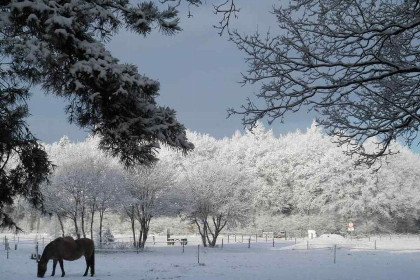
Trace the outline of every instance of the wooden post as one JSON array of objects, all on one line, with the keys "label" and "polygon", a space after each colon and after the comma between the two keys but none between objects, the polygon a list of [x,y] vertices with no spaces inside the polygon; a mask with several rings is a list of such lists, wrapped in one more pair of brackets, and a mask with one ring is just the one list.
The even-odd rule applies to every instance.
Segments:
[{"label": "wooden post", "polygon": [[228,233],[228,243],[230,243],[230,238]]},{"label": "wooden post", "polygon": [[376,239],[374,242],[374,248],[376,251],[377,246],[376,245]]},{"label": "wooden post", "polygon": [[155,245],[155,236],[153,236],[153,245]]},{"label": "wooden post", "polygon": [[272,241],[273,247],[275,247],[275,243],[274,234],[273,232],[273,240]]},{"label": "wooden post", "polygon": [[334,245],[334,265],[336,262],[336,245]]},{"label": "wooden post", "polygon": [[223,250],[223,245],[224,245],[223,241],[223,237],[222,239],[222,243],[221,247]]},{"label": "wooden post", "polygon": [[309,241],[307,239],[307,251],[309,248]]},{"label": "wooden post", "polygon": [[285,230],[285,240],[287,240],[287,232]]},{"label": "wooden post", "polygon": [[200,245],[198,245],[198,265],[200,262],[200,257],[199,259],[200,251]]},{"label": "wooden post", "polygon": [[250,248],[251,241],[251,237],[250,239],[249,237],[248,248]]},{"label": "wooden post", "polygon": [[36,242],[36,259],[37,263],[39,258],[38,257],[39,254],[38,253],[38,242]]},{"label": "wooden post", "polygon": [[184,253],[184,242],[182,242],[182,246],[183,250],[182,252]]},{"label": "wooden post", "polygon": [[257,244],[257,240],[258,234],[256,234],[256,242]]},{"label": "wooden post", "polygon": [[15,245],[15,250],[17,250],[17,244],[15,242],[14,247]]}]

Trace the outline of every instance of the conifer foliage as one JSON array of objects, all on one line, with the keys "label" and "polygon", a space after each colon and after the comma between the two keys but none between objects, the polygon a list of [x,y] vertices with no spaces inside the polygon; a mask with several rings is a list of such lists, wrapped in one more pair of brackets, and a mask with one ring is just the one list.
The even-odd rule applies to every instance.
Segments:
[{"label": "conifer foliage", "polygon": [[[135,65],[122,64],[105,49],[104,42],[123,27],[144,36],[156,28],[166,35],[171,35],[181,30],[176,8],[169,6],[163,10],[153,2],[142,2],[135,6],[124,0],[53,0],[0,0],[0,191],[0,226],[10,226],[14,223],[2,210],[4,204],[11,204],[13,196],[20,194],[29,198],[36,205],[40,204],[41,198],[38,193],[38,187],[45,179],[50,170],[50,164],[44,151],[23,120],[28,114],[26,101],[29,97],[29,88],[34,85],[41,86],[44,91],[68,99],[68,105],[66,109],[70,121],[101,136],[100,147],[119,157],[125,165],[142,164],[150,164],[156,161],[156,151],[161,143],[186,152],[194,147],[187,139],[184,126],[176,120],[176,112],[169,108],[160,106],[155,102],[159,89],[159,83],[139,73]],[[15,163],[11,163],[10,157],[16,157]],[[194,4],[200,4],[192,0],[185,0]]]},{"label": "conifer foliage", "polygon": [[4,209],[13,204],[13,198],[17,196],[25,196],[33,205],[39,205],[42,199],[39,189],[39,185],[44,182],[46,177],[51,170],[51,166],[45,151],[29,131],[24,119],[28,114],[28,109],[25,101],[28,95],[26,88],[18,87],[12,75],[1,69],[0,72],[0,176],[0,227],[18,228],[11,217]]}]

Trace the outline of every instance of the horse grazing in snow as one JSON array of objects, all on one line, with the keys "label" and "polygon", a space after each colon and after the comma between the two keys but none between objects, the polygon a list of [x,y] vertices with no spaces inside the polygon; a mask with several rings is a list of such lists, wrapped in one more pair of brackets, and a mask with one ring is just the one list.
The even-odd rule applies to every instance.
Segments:
[{"label": "horse grazing in snow", "polygon": [[75,240],[71,237],[60,237],[49,243],[45,248],[38,265],[37,277],[44,277],[47,269],[47,264],[50,259],[53,259],[53,267],[52,276],[54,276],[57,263],[59,261],[62,273],[63,278],[65,275],[63,264],[63,260],[73,261],[78,259],[84,256],[86,261],[86,270],[83,276],[87,275],[89,267],[90,267],[91,276],[93,276],[95,272],[94,243],[91,239],[83,238]]}]

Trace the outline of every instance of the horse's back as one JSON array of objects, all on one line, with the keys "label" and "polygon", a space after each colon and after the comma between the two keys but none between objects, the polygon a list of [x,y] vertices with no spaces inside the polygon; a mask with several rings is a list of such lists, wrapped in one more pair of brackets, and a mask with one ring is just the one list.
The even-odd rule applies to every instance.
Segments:
[{"label": "horse's back", "polygon": [[60,237],[54,240],[55,245],[57,254],[57,258],[72,261],[78,259],[84,255],[91,255],[94,249],[94,245],[92,240],[87,238],[83,238],[75,240],[72,237],[68,236],[66,237]]}]

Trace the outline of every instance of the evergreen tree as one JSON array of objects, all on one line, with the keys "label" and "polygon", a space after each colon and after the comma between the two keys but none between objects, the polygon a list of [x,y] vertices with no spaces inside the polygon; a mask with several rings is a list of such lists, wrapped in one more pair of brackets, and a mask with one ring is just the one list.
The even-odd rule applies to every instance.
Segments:
[{"label": "evergreen tree", "polygon": [[[162,143],[186,153],[194,147],[187,139],[184,126],[176,120],[175,111],[167,107],[158,106],[155,100],[158,95],[159,82],[139,74],[136,65],[122,64],[107,51],[103,43],[122,27],[144,36],[150,33],[153,27],[157,27],[164,34],[171,35],[180,31],[177,7],[179,1],[165,0],[161,2],[174,2],[175,6],[162,9],[152,1],[140,3],[135,7],[127,0],[55,0],[51,1],[41,0],[20,1],[10,0],[1,0],[0,5],[0,186],[0,227],[14,225],[12,219],[4,213],[3,206],[12,204],[14,195],[20,194],[29,199],[35,205],[40,205],[42,200],[38,190],[39,185],[46,179],[51,167],[46,154],[23,120],[29,114],[25,102],[29,96],[28,89],[33,85],[39,85],[47,92],[64,97],[70,101],[66,109],[70,121],[101,136],[100,148],[111,152],[114,156],[118,156],[128,166],[138,163],[149,164],[156,161],[156,151]],[[216,7],[216,12],[222,12],[221,31],[227,26],[229,15],[236,12],[236,8],[226,13],[222,5]],[[185,0],[187,4],[200,5],[201,0]],[[15,162],[11,164],[12,158],[16,158]]]},{"label": "evergreen tree", "polygon": [[19,195],[25,197],[34,205],[40,205],[42,198],[39,188],[40,184],[45,181],[47,176],[51,170],[51,166],[46,153],[43,148],[29,131],[25,122],[24,118],[28,116],[28,109],[25,101],[29,95],[26,87],[19,87],[15,76],[8,69],[4,68],[0,70],[0,228],[5,227],[20,229],[16,225],[12,218],[4,209],[12,205],[14,197]]}]

